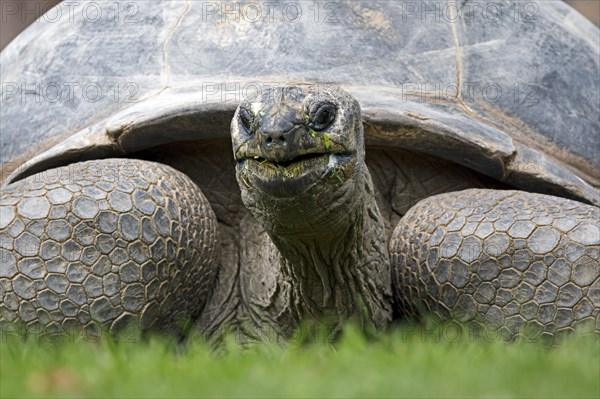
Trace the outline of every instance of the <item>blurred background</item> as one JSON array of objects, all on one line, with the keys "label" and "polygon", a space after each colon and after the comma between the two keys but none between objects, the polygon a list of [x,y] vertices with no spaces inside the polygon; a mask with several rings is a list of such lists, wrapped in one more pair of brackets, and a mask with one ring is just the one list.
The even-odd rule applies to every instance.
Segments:
[{"label": "blurred background", "polygon": [[[60,2],[56,0],[0,0],[2,14],[0,20],[0,50],[4,48],[10,41],[38,17],[51,7]],[[570,0],[565,1],[575,8],[595,24],[599,27],[600,21],[600,0]],[[19,10],[20,12],[16,13],[10,10]],[[547,0],[550,1],[559,1],[557,0]]]}]

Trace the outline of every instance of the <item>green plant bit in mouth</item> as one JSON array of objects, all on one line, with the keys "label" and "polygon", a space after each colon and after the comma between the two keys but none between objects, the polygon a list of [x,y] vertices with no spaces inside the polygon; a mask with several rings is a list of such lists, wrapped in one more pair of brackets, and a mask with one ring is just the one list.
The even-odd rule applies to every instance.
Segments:
[{"label": "green plant bit in mouth", "polygon": [[323,140],[325,148],[326,149],[332,148],[331,147],[331,142],[328,134],[326,133],[324,133],[323,136]]}]

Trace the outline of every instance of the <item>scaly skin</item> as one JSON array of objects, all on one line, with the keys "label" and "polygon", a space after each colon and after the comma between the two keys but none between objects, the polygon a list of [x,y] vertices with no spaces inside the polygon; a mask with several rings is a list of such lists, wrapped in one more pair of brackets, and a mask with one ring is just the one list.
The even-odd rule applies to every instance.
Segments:
[{"label": "scaly skin", "polygon": [[520,332],[530,338],[570,331],[582,323],[589,323],[600,332],[600,230],[597,223],[600,218],[600,209],[563,198],[517,191],[477,190],[473,189],[435,196],[422,201],[410,210],[398,225],[391,240],[391,252],[395,297],[403,311],[410,314],[434,314],[443,319],[453,317],[466,322],[475,321],[489,327],[500,328],[505,338],[511,338]]},{"label": "scaly skin", "polygon": [[[232,123],[232,135],[237,166],[236,170],[244,204],[263,226],[275,247],[267,250],[266,265],[257,266],[276,276],[263,285],[254,285],[245,295],[251,317],[257,324],[257,328],[271,328],[288,338],[301,323],[317,324],[333,338],[340,330],[342,323],[352,318],[366,330],[384,328],[391,319],[391,300],[390,269],[383,221],[375,200],[373,184],[364,162],[363,134],[359,106],[353,98],[331,86],[319,93],[313,87],[299,86],[271,92],[250,104],[242,104]],[[335,107],[337,111],[336,118],[321,129],[310,126],[316,118],[314,110],[325,105]],[[244,124],[243,113],[251,120]],[[313,155],[308,159],[301,157],[307,154]]]},{"label": "scaly skin", "polygon": [[48,171],[8,186],[1,196],[0,255],[3,263],[0,269],[0,321],[22,321],[30,331],[37,329],[54,332],[83,328],[96,334],[98,326],[115,332],[134,323],[143,329],[153,328],[176,331],[180,324],[195,318],[206,302],[216,271],[216,221],[208,203],[196,185],[184,175],[167,166],[143,161],[119,159],[84,162]]}]

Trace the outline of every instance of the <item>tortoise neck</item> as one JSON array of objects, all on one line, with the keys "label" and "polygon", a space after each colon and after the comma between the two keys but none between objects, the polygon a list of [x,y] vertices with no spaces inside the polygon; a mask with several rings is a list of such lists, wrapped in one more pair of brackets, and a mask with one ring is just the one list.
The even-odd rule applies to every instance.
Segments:
[{"label": "tortoise neck", "polygon": [[278,291],[288,293],[286,300],[293,319],[298,323],[313,321],[336,328],[347,319],[357,322],[365,329],[382,329],[391,318],[391,271],[383,220],[379,212],[373,193],[373,186],[368,171],[364,168],[365,176],[357,182],[356,191],[342,213],[337,213],[328,225],[319,224],[320,229],[309,234],[269,234],[281,255],[280,285],[284,285],[289,288]]}]

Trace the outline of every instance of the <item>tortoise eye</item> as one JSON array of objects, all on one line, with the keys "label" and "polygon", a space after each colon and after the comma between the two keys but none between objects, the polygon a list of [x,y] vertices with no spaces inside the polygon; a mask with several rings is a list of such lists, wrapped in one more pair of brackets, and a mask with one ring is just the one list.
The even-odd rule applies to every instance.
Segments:
[{"label": "tortoise eye", "polygon": [[336,109],[334,105],[328,103],[320,106],[313,113],[310,124],[313,129],[318,131],[323,130],[330,126],[335,119],[336,113]]},{"label": "tortoise eye", "polygon": [[246,109],[244,108],[240,108],[239,116],[241,124],[247,132],[251,132],[252,130],[252,116],[250,112]]}]

